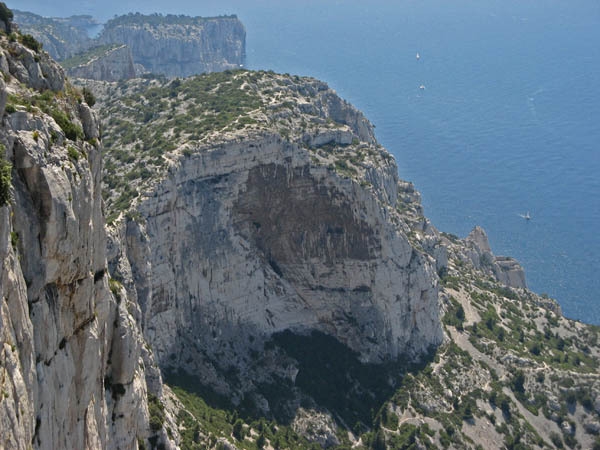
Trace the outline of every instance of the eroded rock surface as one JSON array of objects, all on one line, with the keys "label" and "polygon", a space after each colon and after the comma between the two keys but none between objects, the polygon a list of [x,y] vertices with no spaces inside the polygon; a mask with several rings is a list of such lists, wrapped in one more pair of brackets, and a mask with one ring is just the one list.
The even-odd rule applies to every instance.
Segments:
[{"label": "eroded rock surface", "polygon": [[0,83],[1,97],[6,103],[0,128],[1,158],[11,165],[11,200],[0,207],[0,293],[1,297],[0,312],[0,447],[5,449],[108,448],[134,449],[153,435],[166,440],[150,430],[145,365],[154,362],[150,353],[143,358],[143,339],[140,329],[128,311],[128,302],[124,291],[116,297],[110,291],[106,260],[106,239],[101,201],[101,147],[97,140],[98,124],[96,117],[64,78],[62,70],[44,53],[38,53],[0,36],[0,65],[5,83]]}]

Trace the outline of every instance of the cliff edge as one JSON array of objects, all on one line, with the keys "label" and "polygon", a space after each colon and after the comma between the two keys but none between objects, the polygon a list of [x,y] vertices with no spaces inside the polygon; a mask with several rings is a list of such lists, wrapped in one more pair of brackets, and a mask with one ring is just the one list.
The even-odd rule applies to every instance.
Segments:
[{"label": "cliff edge", "polygon": [[[266,72],[232,71],[181,80],[136,80],[123,85],[95,84],[106,121],[106,205],[112,227],[109,266],[140,305],[143,329],[165,374],[183,403],[216,420],[226,411],[236,411],[232,420],[218,422],[229,446],[276,445],[285,448],[307,448],[311,445],[336,448],[540,448],[598,444],[600,394],[598,329],[563,318],[556,302],[527,291],[523,270],[514,259],[493,255],[484,231],[477,227],[465,240],[439,231],[424,217],[419,195],[412,184],[399,179],[393,157],[375,141],[370,123],[319,80]],[[213,426],[196,414],[179,423],[200,429],[196,442],[219,446]],[[277,428],[266,427],[255,418],[277,420]]]}]

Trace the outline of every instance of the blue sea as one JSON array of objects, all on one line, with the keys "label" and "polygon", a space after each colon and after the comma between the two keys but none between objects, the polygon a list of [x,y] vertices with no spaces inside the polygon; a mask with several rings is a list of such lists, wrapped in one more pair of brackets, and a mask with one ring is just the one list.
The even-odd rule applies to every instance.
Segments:
[{"label": "blue sea", "polygon": [[[343,97],[361,109],[376,126],[377,137],[396,157],[401,178],[413,181],[422,194],[426,214],[440,230],[464,236],[476,225],[485,227],[495,254],[515,256],[525,267],[529,288],[558,299],[566,316],[600,325],[600,8],[598,0],[416,0],[396,1],[290,0],[152,1],[80,1],[10,0],[7,6],[53,16],[89,13],[103,22],[114,15],[133,11],[201,15],[237,14],[247,27],[247,67],[318,77],[328,82]],[[529,222],[519,216],[528,212],[532,218]]]}]

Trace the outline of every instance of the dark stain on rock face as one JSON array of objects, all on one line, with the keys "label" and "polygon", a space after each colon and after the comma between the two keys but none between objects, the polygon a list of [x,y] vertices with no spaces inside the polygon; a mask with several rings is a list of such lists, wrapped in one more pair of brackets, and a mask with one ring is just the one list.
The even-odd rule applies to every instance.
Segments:
[{"label": "dark stain on rock face", "polygon": [[357,203],[350,200],[346,194],[315,179],[310,173],[308,166],[292,168],[272,164],[251,169],[245,191],[240,193],[233,212],[236,229],[260,250],[275,272],[281,276],[285,273],[286,266],[300,264],[315,258],[330,266],[343,259],[370,260],[375,258],[380,248],[380,241],[371,227],[357,217],[351,207]]}]

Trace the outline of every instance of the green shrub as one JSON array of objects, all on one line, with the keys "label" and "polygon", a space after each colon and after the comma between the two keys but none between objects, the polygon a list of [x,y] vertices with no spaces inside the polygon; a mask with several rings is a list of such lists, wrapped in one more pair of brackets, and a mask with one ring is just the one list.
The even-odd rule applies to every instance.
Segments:
[{"label": "green shrub", "polygon": [[18,232],[12,231],[10,233],[11,245],[14,251],[15,250],[16,252],[18,244],[19,240],[19,236]]},{"label": "green shrub", "polygon": [[[12,168],[11,164],[2,157],[0,157],[0,207],[1,207],[9,203],[11,199],[11,189],[12,181],[11,172]],[[3,148],[0,150],[3,151]]]},{"label": "green shrub", "polygon": [[556,432],[552,432],[550,435],[550,439],[556,448],[563,448],[563,444],[561,436],[557,433]]},{"label": "green shrub", "polygon": [[36,52],[39,52],[42,48],[42,44],[35,39],[32,35],[28,34],[25,34],[20,36],[20,42],[25,46]]},{"label": "green shrub", "polygon": [[244,439],[244,435],[243,422],[241,419],[237,419],[234,424],[232,434],[235,439],[239,441],[241,441]]},{"label": "green shrub", "polygon": [[263,433],[261,433],[257,439],[256,441],[256,445],[258,449],[263,449],[266,444],[266,439]]},{"label": "green shrub", "polygon": [[50,112],[52,117],[64,132],[67,138],[74,141],[83,138],[83,130],[78,126],[71,121],[65,112],[57,109],[55,109]]},{"label": "green shrub", "polygon": [[92,107],[94,106],[96,102],[96,98],[92,91],[85,87],[84,87],[82,91],[83,96],[85,101],[88,105],[88,106]]},{"label": "green shrub", "polygon": [[525,378],[524,373],[522,370],[518,370],[515,374],[511,384],[512,390],[517,393],[524,393],[525,389],[524,388]]},{"label": "green shrub", "polygon": [[10,26],[12,22],[14,16],[12,11],[8,8],[4,2],[0,2],[0,20],[2,20],[7,26],[7,30],[10,34]]},{"label": "green shrub", "polygon": [[112,278],[110,279],[109,280],[109,288],[111,292],[114,296],[118,303],[120,303],[121,299],[121,294],[122,284],[117,280]]},{"label": "green shrub", "polygon": [[74,161],[78,161],[80,156],[80,154],[78,150],[71,146],[68,146],[67,151],[69,158],[73,160]]},{"label": "green shrub", "polygon": [[151,429],[154,433],[158,432],[162,427],[165,421],[165,417],[164,406],[157,396],[149,393],[148,396],[148,407],[150,418],[149,424]]},{"label": "green shrub", "polygon": [[457,300],[450,296],[450,305],[443,319],[444,323],[448,325],[455,326],[457,329],[462,330],[465,319],[465,312],[462,306]]}]

